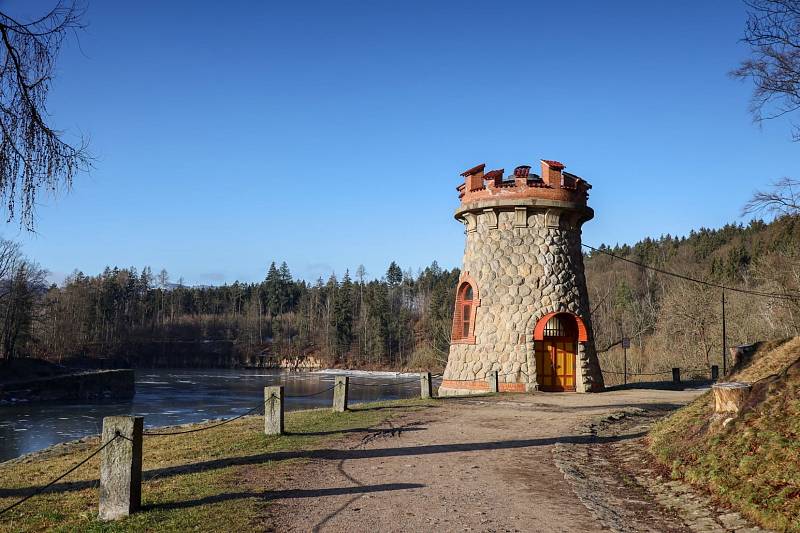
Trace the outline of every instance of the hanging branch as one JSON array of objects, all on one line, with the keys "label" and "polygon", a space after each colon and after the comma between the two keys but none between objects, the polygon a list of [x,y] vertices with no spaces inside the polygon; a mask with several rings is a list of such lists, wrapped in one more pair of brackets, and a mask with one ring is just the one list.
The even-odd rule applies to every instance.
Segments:
[{"label": "hanging branch", "polygon": [[[750,47],[751,57],[745,60],[730,74],[735,78],[752,80],[754,87],[750,108],[756,123],[790,114],[800,109],[800,2],[796,0],[750,0],[745,2],[748,8],[748,17],[743,42]],[[795,141],[800,141],[800,126],[794,125],[793,137]]]},{"label": "hanging branch", "polygon": [[751,198],[745,205],[742,210],[742,215],[755,214],[764,211],[778,216],[785,215],[795,215],[800,213],[800,180],[785,177],[772,183],[771,189],[756,191]]},{"label": "hanging branch", "polygon": [[87,152],[87,142],[83,138],[77,147],[61,140],[61,133],[46,124],[46,100],[53,74],[56,58],[67,33],[84,27],[81,21],[84,11],[76,3],[66,4],[60,1],[52,10],[40,18],[23,24],[0,10],[0,128],[2,135],[0,146],[0,198],[5,204],[9,221],[18,216],[21,224],[29,231],[33,231],[37,195],[43,189],[55,194],[60,188],[69,189],[76,172],[88,170],[92,161]]}]

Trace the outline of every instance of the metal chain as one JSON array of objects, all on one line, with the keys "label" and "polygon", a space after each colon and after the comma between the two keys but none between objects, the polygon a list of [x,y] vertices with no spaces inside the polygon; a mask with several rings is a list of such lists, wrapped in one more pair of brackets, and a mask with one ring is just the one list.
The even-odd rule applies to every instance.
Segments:
[{"label": "metal chain", "polygon": [[351,381],[350,384],[355,386],[374,387],[380,387],[400,385],[412,383],[419,383],[421,378],[417,378],[411,380],[399,382],[385,383],[366,383]]},{"label": "metal chain", "polygon": [[322,390],[314,393],[303,395],[287,395],[283,397],[285,398],[304,398],[316,396],[328,392],[332,390],[337,386],[335,384],[327,389]]},{"label": "metal chain", "polygon": [[240,415],[226,419],[214,425],[186,430],[166,432],[144,432],[144,436],[164,436],[185,434],[198,432],[218,427],[242,418],[254,412],[259,409],[265,407],[262,401],[257,406]]}]

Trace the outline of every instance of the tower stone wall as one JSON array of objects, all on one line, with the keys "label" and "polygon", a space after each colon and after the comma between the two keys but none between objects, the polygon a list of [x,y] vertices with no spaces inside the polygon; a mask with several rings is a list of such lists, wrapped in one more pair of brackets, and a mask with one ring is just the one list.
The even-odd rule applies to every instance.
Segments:
[{"label": "tower stone wall", "polygon": [[[538,323],[553,313],[569,313],[579,322],[585,337],[577,346],[575,373],[575,391],[586,392],[602,389],[603,383],[594,347],[581,247],[581,225],[594,215],[586,203],[589,184],[574,175],[563,173],[563,164],[551,161],[542,161],[542,178],[530,174],[527,167],[517,167],[513,181],[502,179],[502,170],[483,174],[483,165],[464,173],[465,183],[459,187],[462,203],[454,216],[465,225],[466,242],[460,284],[468,281],[476,293],[473,307],[474,321],[470,335],[452,340],[440,395],[465,394],[486,389],[486,380],[492,371],[498,371],[501,391],[529,391],[538,389],[534,331]],[[461,327],[457,304],[454,334]]]}]

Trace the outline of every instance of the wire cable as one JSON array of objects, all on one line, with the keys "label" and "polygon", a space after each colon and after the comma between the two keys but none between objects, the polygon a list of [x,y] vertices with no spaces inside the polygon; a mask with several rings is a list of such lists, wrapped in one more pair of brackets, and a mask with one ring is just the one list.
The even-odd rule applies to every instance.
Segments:
[{"label": "wire cable", "polygon": [[786,293],[784,294],[770,293],[733,287],[702,280],[662,269],[623,257],[613,253],[582,243],[582,246],[596,252],[604,254],[618,260],[632,264],[651,271],[678,278],[683,280],[701,284],[710,287],[718,288],[724,290],[757,296],[778,299],[793,301],[800,301],[800,295]]}]

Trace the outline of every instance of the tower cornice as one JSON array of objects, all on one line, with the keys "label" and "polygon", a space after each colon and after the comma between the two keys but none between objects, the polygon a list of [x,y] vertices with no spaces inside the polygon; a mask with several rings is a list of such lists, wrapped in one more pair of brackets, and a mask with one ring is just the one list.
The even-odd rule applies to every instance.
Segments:
[{"label": "tower cornice", "polygon": [[583,203],[537,198],[518,198],[496,197],[474,200],[468,203],[464,203],[455,210],[454,217],[461,222],[467,213],[482,213],[488,210],[514,210],[518,208],[523,208],[544,211],[555,209],[561,211],[569,211],[577,213],[580,224],[594,218],[594,210]]}]

